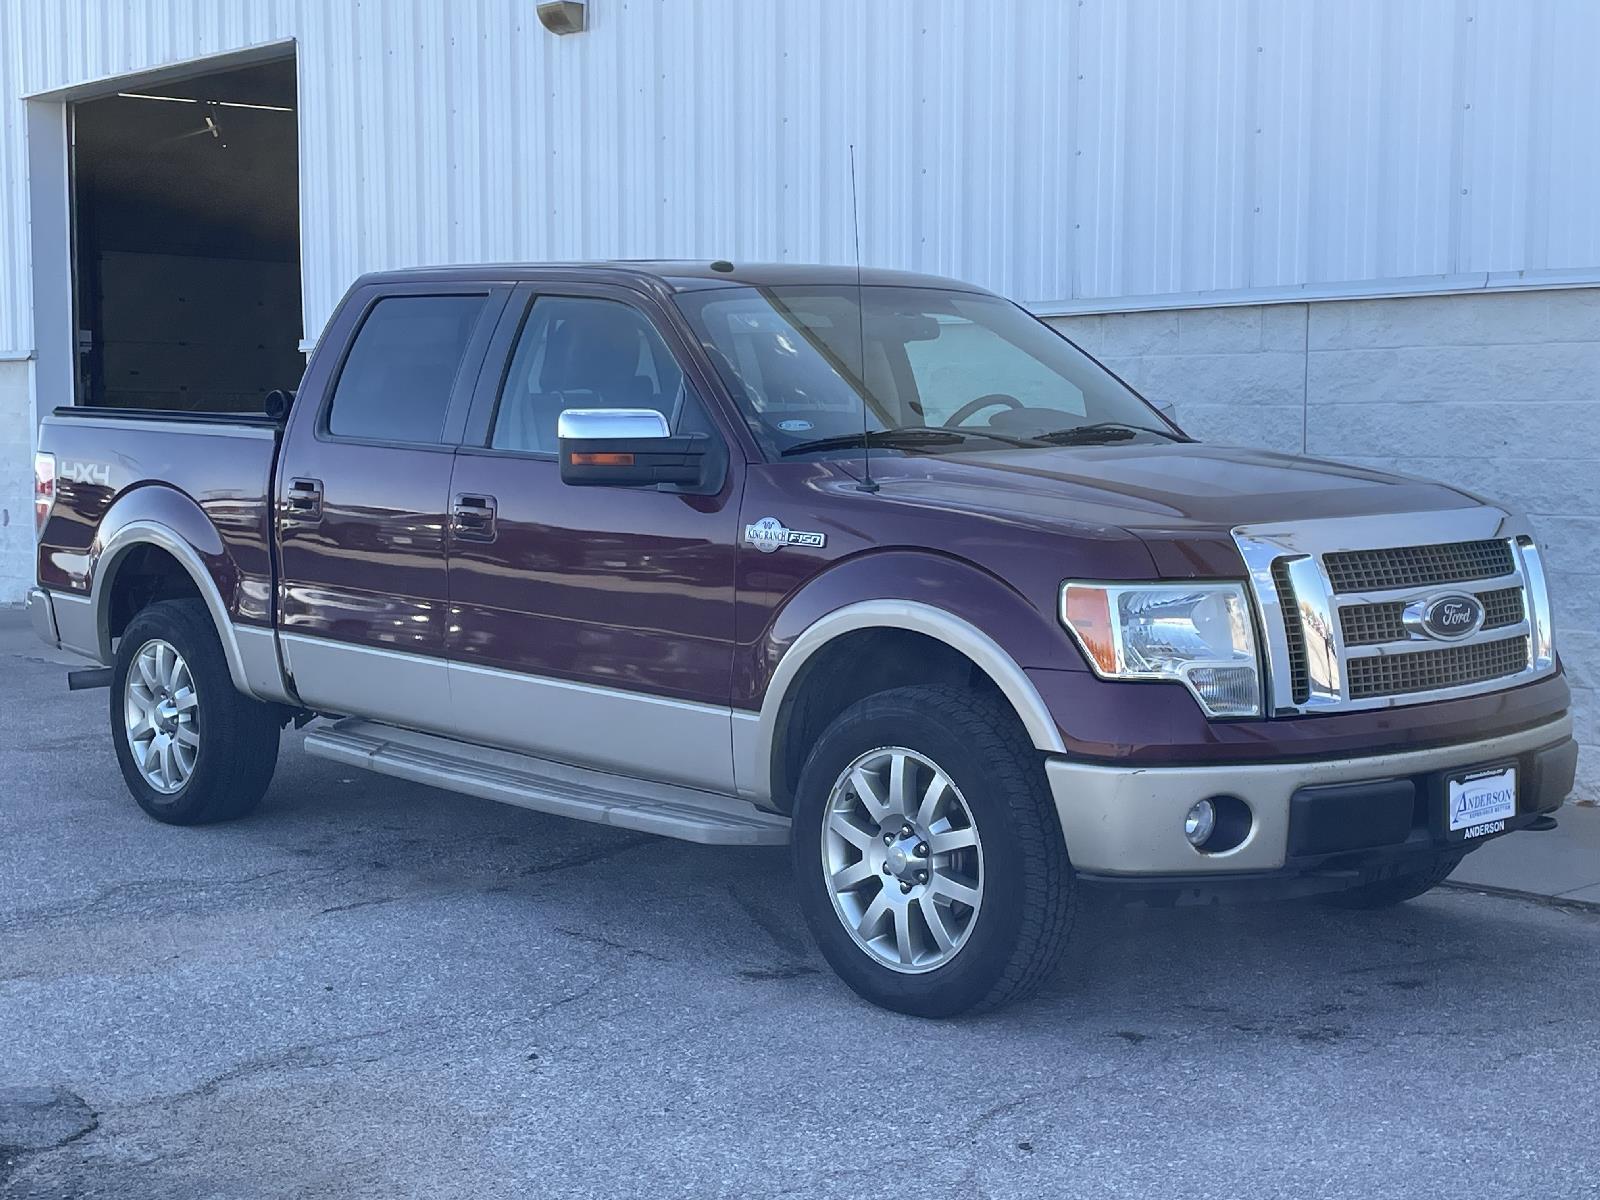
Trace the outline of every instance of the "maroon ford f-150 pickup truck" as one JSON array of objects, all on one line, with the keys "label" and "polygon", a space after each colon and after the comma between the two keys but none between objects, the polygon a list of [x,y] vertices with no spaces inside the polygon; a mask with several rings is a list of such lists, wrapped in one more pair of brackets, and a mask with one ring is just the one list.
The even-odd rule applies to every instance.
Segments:
[{"label": "maroon ford f-150 pickup truck", "polygon": [[949,280],[885,272],[716,262],[448,268],[367,276],[354,285],[318,344],[298,394],[261,419],[63,409],[45,421],[37,463],[38,583],[29,600],[41,636],[109,666],[111,732],[128,786],[149,815],[178,824],[242,815],[267,789],[284,725],[318,718],[305,747],[341,763],[568,816],[707,843],[791,844],[800,904],[827,960],[863,996],[901,1011],[941,1016],[1025,994],[1059,958],[1081,888],[1114,886],[1166,901],[1234,894],[1325,894],[1354,907],[1397,903],[1433,887],[1473,848],[1508,831],[1547,827],[1573,782],[1576,753],[1540,554],[1526,520],[1456,487],[1269,453],[1200,445],[1061,335],[996,295]]}]

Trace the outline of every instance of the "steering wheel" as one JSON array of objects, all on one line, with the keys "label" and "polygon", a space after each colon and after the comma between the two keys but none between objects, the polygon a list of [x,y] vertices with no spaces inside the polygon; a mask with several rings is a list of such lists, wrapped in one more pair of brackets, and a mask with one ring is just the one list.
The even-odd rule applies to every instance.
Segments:
[{"label": "steering wheel", "polygon": [[943,425],[947,428],[959,427],[976,414],[989,407],[1003,406],[1012,411],[1021,410],[1026,406],[1015,397],[1005,393],[991,393],[979,397],[961,406]]}]

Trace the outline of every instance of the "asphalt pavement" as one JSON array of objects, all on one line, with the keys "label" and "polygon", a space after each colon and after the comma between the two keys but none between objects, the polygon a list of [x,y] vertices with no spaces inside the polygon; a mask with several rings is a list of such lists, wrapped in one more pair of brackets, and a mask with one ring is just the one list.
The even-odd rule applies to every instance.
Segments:
[{"label": "asphalt pavement", "polygon": [[570,822],[360,774],[304,755],[289,735],[271,792],[255,817],[225,826],[175,830],[146,819],[123,791],[106,730],[106,692],[66,693],[61,663],[0,618],[0,1197],[773,1197],[1540,1197],[1600,1196],[1600,911],[1448,889],[1386,914],[1343,913],[1304,903],[1217,909],[1085,907],[1070,960],[1038,999],[983,1018],[931,1024],[862,1004],[829,974],[803,931],[782,852],[698,847]]}]

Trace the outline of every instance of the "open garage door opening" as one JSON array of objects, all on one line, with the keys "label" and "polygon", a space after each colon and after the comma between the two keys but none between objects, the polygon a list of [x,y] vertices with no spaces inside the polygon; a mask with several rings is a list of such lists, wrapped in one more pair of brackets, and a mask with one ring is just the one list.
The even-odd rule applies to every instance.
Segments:
[{"label": "open garage door opening", "polygon": [[296,387],[304,366],[299,255],[298,162],[295,61],[289,57],[76,102],[71,105],[74,280],[77,335],[76,387],[78,403],[126,408],[223,412],[260,412],[271,389]]}]

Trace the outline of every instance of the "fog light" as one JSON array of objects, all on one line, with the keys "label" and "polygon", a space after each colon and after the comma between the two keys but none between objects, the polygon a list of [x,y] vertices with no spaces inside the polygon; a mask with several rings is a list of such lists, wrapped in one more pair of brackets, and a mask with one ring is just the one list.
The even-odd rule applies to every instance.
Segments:
[{"label": "fog light", "polygon": [[1216,822],[1216,808],[1210,799],[1204,799],[1195,803],[1187,813],[1184,823],[1185,836],[1194,846],[1199,847],[1209,839],[1215,828]]}]

